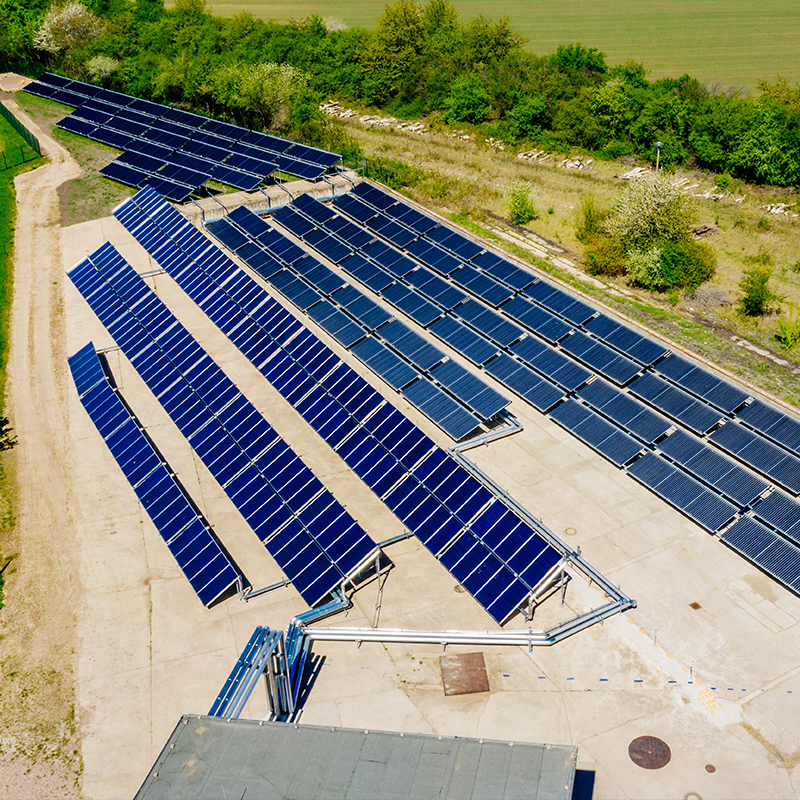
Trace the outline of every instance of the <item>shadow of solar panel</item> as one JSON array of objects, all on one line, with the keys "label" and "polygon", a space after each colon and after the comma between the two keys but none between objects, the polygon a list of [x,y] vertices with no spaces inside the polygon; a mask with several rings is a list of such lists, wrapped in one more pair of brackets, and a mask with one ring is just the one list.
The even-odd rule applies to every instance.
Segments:
[{"label": "shadow of solar panel", "polygon": [[383,297],[394,306],[402,311],[423,327],[427,327],[432,322],[444,314],[441,310],[412,289],[400,283],[395,283],[383,291]]},{"label": "shadow of solar panel", "polygon": [[392,315],[386,310],[348,284],[335,291],[332,295],[333,300],[351,315],[368,328],[372,330],[391,319]]},{"label": "shadow of solar panel", "polygon": [[507,387],[529,402],[540,412],[546,413],[559,401],[564,397],[564,392],[553,384],[508,355],[502,353],[485,364],[486,371]]},{"label": "shadow of solar panel", "polygon": [[518,296],[503,305],[502,311],[513,319],[552,343],[556,343],[574,329],[557,317],[523,297]]},{"label": "shadow of solar panel", "polygon": [[560,342],[562,348],[593,369],[619,385],[624,385],[643,369],[640,365],[623,356],[616,353],[605,345],[580,331],[575,331]]},{"label": "shadow of solar panel", "polygon": [[479,297],[489,305],[496,308],[513,296],[513,292],[486,274],[482,273],[470,266],[463,266],[452,273],[449,277],[454,283]]},{"label": "shadow of solar panel", "polygon": [[774,491],[754,506],[754,512],[759,519],[772,528],[789,537],[796,543],[800,544],[800,503],[796,500],[779,491]]},{"label": "shadow of solar panel", "polygon": [[549,379],[569,391],[573,391],[587,381],[591,376],[590,372],[561,353],[542,342],[535,340],[528,336],[512,345],[511,349],[523,362]]},{"label": "shadow of solar panel", "polygon": [[444,317],[435,321],[429,328],[430,332],[452,347],[473,363],[479,366],[483,365],[498,352],[497,346],[491,343],[465,325],[450,317]]},{"label": "shadow of solar panel", "polygon": [[800,450],[800,422],[784,413],[777,410],[759,400],[755,400],[737,413],[738,418],[751,427],[775,440],[789,449],[796,451]]},{"label": "shadow of solar panel", "polygon": [[630,386],[630,391],[635,395],[647,401],[671,417],[678,420],[695,433],[705,434],[720,421],[721,415],[700,401],[694,399],[651,373],[646,373],[633,380]]},{"label": "shadow of solar panel", "polygon": [[688,434],[681,431],[676,431],[658,444],[659,448],[693,474],[715,487],[723,494],[743,506],[748,505],[767,489],[768,484],[745,470]]},{"label": "shadow of solar panel", "polygon": [[340,310],[327,300],[325,300],[309,309],[308,314],[313,319],[334,338],[341,343],[344,347],[349,348],[367,335],[367,330],[354,322]]},{"label": "shadow of solar panel", "polygon": [[570,399],[553,409],[550,413],[551,417],[587,444],[618,466],[622,466],[642,451],[642,445],[604,420],[588,408]]},{"label": "shadow of solar panel", "polygon": [[111,163],[99,170],[99,174],[105,177],[132,187],[139,187],[149,178],[148,174],[132,167],[115,161]]},{"label": "shadow of solar panel", "polygon": [[771,576],[796,592],[800,592],[800,549],[777,535],[749,517],[742,517],[722,535],[721,540],[765,571]]},{"label": "shadow of solar panel", "polygon": [[430,369],[436,364],[443,360],[444,356],[439,350],[398,320],[392,320],[378,330],[378,335],[421,370],[426,371]]},{"label": "shadow of solar panel", "polygon": [[748,465],[768,476],[775,482],[794,493],[800,492],[800,460],[778,447],[765,440],[759,435],[733,422],[728,422],[716,430],[709,436],[710,440]]},{"label": "shadow of solar panel", "polygon": [[668,377],[689,391],[726,412],[731,412],[745,402],[749,396],[746,392],[740,390],[723,380],[681,358],[671,352],[667,357],[660,361],[655,367],[658,372]]},{"label": "shadow of solar panel", "polygon": [[339,266],[359,281],[376,293],[380,293],[390,285],[395,282],[395,278],[383,269],[373,264],[358,254],[354,254],[341,262]]},{"label": "shadow of solar panel", "polygon": [[479,332],[504,348],[526,335],[523,330],[494,312],[486,308],[472,298],[457,307],[452,312],[468,323]]},{"label": "shadow of solar panel", "polygon": [[539,280],[525,290],[524,294],[540,304],[571,322],[580,326],[596,313],[594,309],[543,280]]},{"label": "shadow of solar panel", "polygon": [[528,287],[534,282],[535,278],[532,274],[490,251],[486,251],[471,259],[471,263],[513,289],[519,291]]},{"label": "shadow of solar panel", "polygon": [[320,229],[316,229],[309,232],[305,237],[304,241],[312,246],[326,258],[334,264],[338,263],[347,257],[353,254],[353,249],[342,243],[326,232]]},{"label": "shadow of solar panel", "polygon": [[394,389],[399,390],[415,379],[418,375],[417,371],[390,350],[382,343],[371,337],[368,337],[352,347],[351,350],[357,357],[382,378]]},{"label": "shadow of solar panel", "polygon": [[450,310],[467,298],[467,295],[437,275],[424,268],[420,267],[407,274],[405,278],[406,282],[418,289],[421,293],[446,310]]},{"label": "shadow of solar panel", "polygon": [[404,397],[435,423],[447,434],[457,441],[473,431],[480,423],[479,419],[426,379],[421,378],[402,390]]},{"label": "shadow of solar panel", "polygon": [[411,254],[418,260],[446,278],[462,266],[462,261],[456,258],[438,246],[418,238],[417,240],[410,242],[406,249]]},{"label": "shadow of solar panel", "polygon": [[431,374],[435,380],[447,389],[470,408],[473,412],[483,419],[488,420],[508,405],[510,401],[497,392],[456,362],[450,360],[433,368]]}]

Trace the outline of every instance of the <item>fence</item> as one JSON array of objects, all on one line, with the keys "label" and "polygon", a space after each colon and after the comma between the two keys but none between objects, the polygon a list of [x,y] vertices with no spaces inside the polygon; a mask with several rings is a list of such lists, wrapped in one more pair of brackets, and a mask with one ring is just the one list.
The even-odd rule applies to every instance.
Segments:
[{"label": "fence", "polygon": [[[8,169],[19,164],[24,163],[40,156],[41,152],[39,141],[13,114],[5,105],[4,103],[0,102],[0,114],[14,129],[31,149],[36,154],[27,157],[22,146],[12,146],[10,149],[0,152],[0,165],[4,169]],[[19,159],[15,161],[15,154],[19,154]]]}]

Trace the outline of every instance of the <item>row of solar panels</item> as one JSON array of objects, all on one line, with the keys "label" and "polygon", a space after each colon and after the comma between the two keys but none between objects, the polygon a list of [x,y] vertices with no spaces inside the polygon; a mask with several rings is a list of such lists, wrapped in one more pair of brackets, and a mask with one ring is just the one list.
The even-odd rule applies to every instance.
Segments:
[{"label": "row of solar panels", "polygon": [[102,175],[132,186],[150,185],[175,202],[183,202],[210,178],[250,192],[277,170],[314,181],[341,159],[340,155],[183,111],[48,73],[26,87],[27,92],[75,107],[71,115],[57,123],[61,128],[126,151],[124,155],[100,171]]},{"label": "row of solar panels", "polygon": [[242,270],[154,192],[146,188],[116,210],[115,216],[203,311],[406,526],[499,623],[521,605],[559,562],[562,554],[544,540],[538,531],[522,521],[487,489],[388,402]]},{"label": "row of solar panels", "polygon": [[220,545],[203,516],[197,511],[192,501],[155,448],[112,385],[93,345],[89,343],[68,359],[70,368],[80,401],[195,592],[207,607],[242,579],[240,572]]},{"label": "row of solar panels", "polygon": [[[154,293],[110,244],[105,244],[68,273],[73,282],[186,439],[304,599],[312,606],[348,577],[377,551],[376,545],[233,384]],[[148,509],[155,520],[166,497]]]},{"label": "row of solar panels", "polygon": [[[497,269],[488,260],[484,266],[478,265],[496,285],[505,283],[506,294],[498,294],[494,285],[494,302],[504,313],[545,340],[555,344],[618,385],[625,385],[646,366],[661,375],[644,374],[631,385],[640,397],[697,433],[706,434],[724,418],[736,417],[746,428],[721,428],[714,443],[790,491],[800,493],[800,460],[796,455],[800,442],[800,423],[705,370],[672,353],[665,355],[664,347],[618,324],[544,280],[525,286],[523,280],[506,280],[507,261]],[[432,269],[449,278],[458,273],[457,262],[468,255],[475,262],[487,255],[473,255],[480,247],[443,224],[436,227],[433,220],[411,227],[408,215],[413,214],[415,219],[426,216],[372,185],[360,184],[352,194],[336,200],[334,205],[349,214],[355,202],[359,220],[378,236],[387,220],[400,227],[408,226],[404,248]],[[408,236],[424,231],[424,238],[408,241]],[[512,299],[502,299],[514,289],[522,294]]]},{"label": "row of solar panels", "polygon": [[[618,466],[629,464],[629,472],[711,532],[720,530],[768,490],[768,484],[685,433],[702,451],[702,458],[678,460],[671,466],[666,455],[650,453],[636,461],[645,443],[651,447],[672,428],[672,422],[599,379],[579,388],[579,384],[568,389],[579,394],[584,402],[567,401],[551,411],[553,418]],[[732,421],[720,426],[723,414],[658,375],[647,372],[631,382],[630,391],[701,435],[715,428],[710,439],[731,453],[738,443],[738,454],[755,441],[760,452],[773,453],[772,461],[752,455],[743,462],[756,465],[775,482],[792,489],[799,477],[794,457]],[[307,197],[294,204],[304,218],[305,226],[281,209],[290,230],[311,243],[309,233],[322,229],[353,246],[360,245],[359,254],[369,256],[376,243],[372,232],[361,230],[361,241],[349,234],[347,219],[332,216],[333,210]],[[631,331],[627,337],[620,325],[602,317],[602,332],[635,352],[639,359],[659,358],[664,348]],[[520,329],[509,328],[490,316],[474,328],[484,335],[484,342],[499,344],[497,329],[515,349],[530,350],[531,342]],[[694,375],[694,388],[713,394],[719,407],[737,408],[747,396],[734,387],[720,388],[721,380],[713,376],[701,386],[700,376]],[[669,493],[647,482],[646,465],[654,459],[672,478],[666,485],[677,487]],[[550,315],[544,321],[556,343],[564,334],[563,321],[541,307],[535,322],[542,321],[541,311]],[[498,357],[486,350],[488,361],[478,364],[514,390],[503,371],[492,368]],[[672,354],[662,359],[666,376],[677,376],[683,360]],[[530,321],[531,311],[520,312],[520,304],[528,299],[517,296],[506,305],[517,304],[513,315],[518,323]],[[766,502],[795,501],[776,491],[758,504],[764,512]],[[348,248],[339,263],[346,270],[350,259],[358,258]],[[771,421],[773,426],[791,424],[792,420],[784,415]],[[387,273],[393,266],[386,259],[373,265]],[[581,319],[591,310],[586,307],[579,311],[571,310],[574,319]],[[552,298],[553,292],[538,289],[535,296]],[[527,325],[527,329],[540,335],[543,325]],[[677,434],[664,440],[674,448],[679,440]],[[558,300],[559,311],[570,308],[568,301]],[[448,311],[457,315],[461,307],[456,303]],[[779,579],[792,585],[784,573]],[[774,531],[787,535],[779,525]],[[320,228],[309,228],[313,221]],[[590,326],[596,317],[587,321]]]},{"label": "row of solar panels", "polygon": [[209,223],[207,227],[217,238],[342,344],[373,369],[453,438],[460,439],[508,405],[508,400],[412,331],[383,308],[300,248],[245,207],[239,207],[228,218]]}]

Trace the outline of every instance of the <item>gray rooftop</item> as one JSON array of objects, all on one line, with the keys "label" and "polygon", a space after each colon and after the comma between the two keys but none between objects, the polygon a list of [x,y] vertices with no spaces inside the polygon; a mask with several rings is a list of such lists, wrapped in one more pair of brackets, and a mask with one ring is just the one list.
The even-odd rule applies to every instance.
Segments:
[{"label": "gray rooftop", "polygon": [[427,798],[551,800],[571,798],[577,753],[576,746],[538,744],[324,727],[187,715],[182,717],[134,800],[176,799],[197,800],[250,800],[377,799]]}]

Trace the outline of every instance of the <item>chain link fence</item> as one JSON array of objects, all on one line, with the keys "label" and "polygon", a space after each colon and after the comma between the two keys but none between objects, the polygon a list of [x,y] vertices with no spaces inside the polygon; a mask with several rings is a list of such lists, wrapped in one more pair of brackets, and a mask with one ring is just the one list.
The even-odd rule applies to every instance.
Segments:
[{"label": "chain link fence", "polygon": [[0,152],[0,170],[6,170],[35,159],[41,156],[41,148],[38,140],[13,114],[4,104],[0,101],[0,114],[20,136],[26,144],[27,148],[23,145],[11,146]]}]

